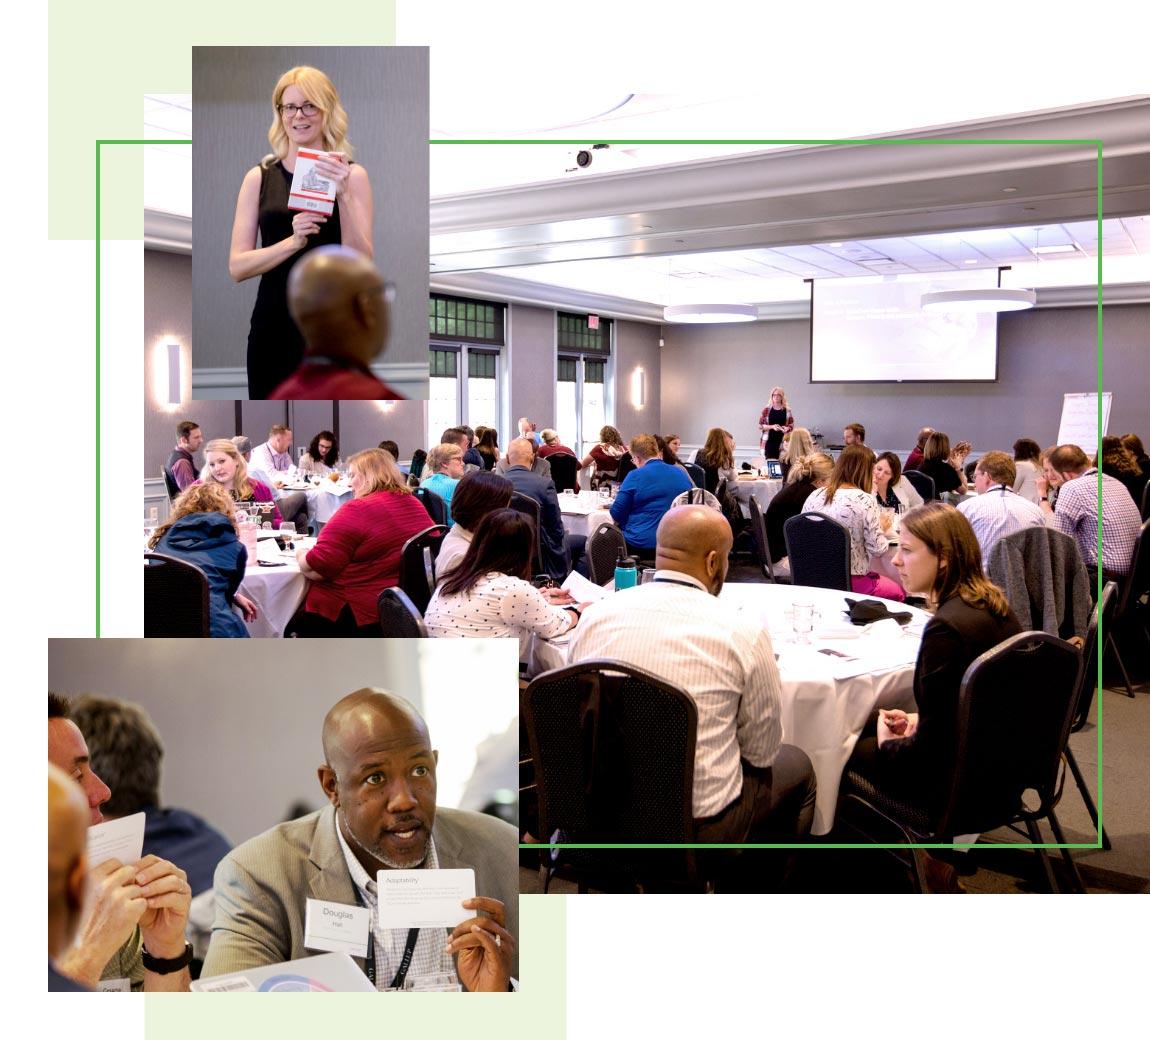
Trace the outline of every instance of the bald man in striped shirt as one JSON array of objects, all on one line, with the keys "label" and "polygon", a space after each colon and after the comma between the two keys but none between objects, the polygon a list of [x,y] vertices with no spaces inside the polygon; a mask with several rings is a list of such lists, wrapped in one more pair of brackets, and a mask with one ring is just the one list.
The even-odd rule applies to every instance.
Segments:
[{"label": "bald man in striped shirt", "polygon": [[621,591],[586,608],[571,642],[569,661],[609,657],[640,667],[681,688],[696,702],[698,717],[693,803],[697,840],[712,843],[793,842],[810,834],[815,799],[815,779],[809,758],[798,748],[781,743],[780,681],[769,636],[759,622],[716,599],[725,579],[732,542],[731,528],[720,512],[704,506],[682,506],[669,511],[658,525],[655,581]]}]

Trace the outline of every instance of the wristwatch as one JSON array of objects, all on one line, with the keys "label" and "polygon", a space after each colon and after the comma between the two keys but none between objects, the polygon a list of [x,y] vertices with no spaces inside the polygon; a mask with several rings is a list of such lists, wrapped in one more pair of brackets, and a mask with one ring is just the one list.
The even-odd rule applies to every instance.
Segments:
[{"label": "wristwatch", "polygon": [[1043,502],[1049,502],[1049,497],[1047,496],[1041,496],[1040,501]]},{"label": "wristwatch", "polygon": [[176,958],[162,959],[152,956],[145,947],[142,951],[142,959],[144,968],[148,971],[162,975],[172,974],[188,967],[193,957],[193,948],[190,942],[185,942],[185,948],[182,954]]}]

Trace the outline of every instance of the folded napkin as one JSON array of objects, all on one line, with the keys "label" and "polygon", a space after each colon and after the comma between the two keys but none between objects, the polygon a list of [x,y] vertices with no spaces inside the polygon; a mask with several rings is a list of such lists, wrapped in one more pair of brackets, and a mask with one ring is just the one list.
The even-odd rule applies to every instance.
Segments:
[{"label": "folded napkin", "polygon": [[856,625],[865,625],[887,619],[892,619],[905,626],[914,616],[908,612],[891,612],[884,601],[873,599],[866,599],[855,601],[847,599],[848,607],[848,614],[852,623]]}]

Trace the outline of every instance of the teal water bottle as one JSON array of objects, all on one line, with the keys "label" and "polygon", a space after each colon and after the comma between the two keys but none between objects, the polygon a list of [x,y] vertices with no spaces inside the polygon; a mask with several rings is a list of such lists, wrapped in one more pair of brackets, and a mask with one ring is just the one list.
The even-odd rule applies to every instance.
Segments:
[{"label": "teal water bottle", "polygon": [[615,569],[615,587],[616,591],[626,588],[636,587],[637,582],[637,562],[635,557],[625,557],[621,555]]}]

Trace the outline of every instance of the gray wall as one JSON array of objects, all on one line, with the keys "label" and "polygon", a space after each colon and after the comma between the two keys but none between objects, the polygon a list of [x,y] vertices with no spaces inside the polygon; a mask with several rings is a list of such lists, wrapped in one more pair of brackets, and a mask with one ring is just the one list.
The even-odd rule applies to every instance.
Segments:
[{"label": "gray wall", "polygon": [[[809,324],[804,320],[723,326],[664,326],[661,377],[663,426],[678,431],[686,443],[701,443],[709,427],[720,423],[732,431],[741,452],[758,444],[757,420],[772,385],[784,385],[797,425],[821,428],[829,443],[840,441],[843,424],[858,420],[866,425],[868,445],[905,454],[913,445],[918,428],[927,424],[973,443],[975,451],[1010,447],[1019,436],[1030,436],[1045,446],[1056,440],[1064,393],[1091,391],[1096,387],[1096,311],[1086,307],[1038,310],[1001,316],[999,327],[999,378],[996,383],[848,384],[809,384]],[[1150,306],[1132,305],[1105,308],[1103,325],[1104,389],[1114,394],[1109,431],[1150,434]]]},{"label": "gray wall", "polygon": [[[655,325],[635,322],[619,321],[616,326],[615,395],[616,425],[626,440],[637,434],[645,432],[662,434],[668,432],[661,424],[661,352],[659,347],[660,329]],[[631,374],[638,366],[644,370],[646,378],[646,403],[641,410],[633,408],[631,398]],[[598,433],[589,431],[590,438],[594,438]]]},{"label": "gray wall", "polygon": [[349,118],[349,136],[357,161],[368,170],[373,188],[375,264],[396,287],[392,332],[383,360],[392,363],[427,362],[428,180],[428,48],[418,47],[198,47],[193,48],[193,126],[195,173],[193,203],[195,326],[200,346],[195,355],[195,368],[243,367],[250,319],[259,278],[236,284],[228,277],[227,264],[236,199],[244,174],[271,150],[266,136],[272,117],[270,94],[280,74],[301,63],[318,67],[333,79]]},{"label": "gray wall", "polygon": [[507,341],[504,353],[505,362],[509,367],[509,401],[505,410],[506,420],[499,441],[502,450],[518,434],[516,424],[519,417],[527,416],[537,423],[540,431],[555,422],[555,386],[557,369],[556,350],[556,314],[555,310],[511,303],[507,321]]}]

